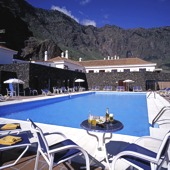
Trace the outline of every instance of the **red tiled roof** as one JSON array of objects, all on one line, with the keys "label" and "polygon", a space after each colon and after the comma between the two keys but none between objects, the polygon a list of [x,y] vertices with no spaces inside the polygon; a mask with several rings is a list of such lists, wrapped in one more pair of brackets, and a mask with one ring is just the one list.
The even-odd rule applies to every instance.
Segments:
[{"label": "red tiled roof", "polygon": [[91,60],[78,62],[80,63],[84,66],[86,67],[89,66],[104,66],[119,65],[134,65],[149,64],[156,64],[154,63],[153,63],[143,60],[139,58],[123,58],[119,59],[114,59],[106,60],[108,59],[104,60]]}]

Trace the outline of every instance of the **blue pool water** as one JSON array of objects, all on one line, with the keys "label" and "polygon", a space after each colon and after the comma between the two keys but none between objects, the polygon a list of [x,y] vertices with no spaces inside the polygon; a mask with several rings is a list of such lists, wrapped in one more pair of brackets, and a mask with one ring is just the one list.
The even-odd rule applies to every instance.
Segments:
[{"label": "blue pool water", "polygon": [[123,93],[117,92],[119,93],[114,92],[110,93],[104,92],[96,92],[98,93],[93,93],[81,95],[71,96],[72,97],[67,96],[60,98],[55,98],[47,100],[37,101],[20,104],[16,104],[8,106],[1,106],[1,111],[0,113],[1,117],[13,119],[25,120],[30,117],[33,121],[42,123],[58,125],[69,127],[80,128],[80,124],[83,120],[87,119],[89,113],[100,116],[104,116],[107,106],[110,112],[114,114],[115,119],[119,120],[124,124],[124,128],[116,133],[137,136],[149,135],[149,128],[147,108],[146,95],[145,93]]}]

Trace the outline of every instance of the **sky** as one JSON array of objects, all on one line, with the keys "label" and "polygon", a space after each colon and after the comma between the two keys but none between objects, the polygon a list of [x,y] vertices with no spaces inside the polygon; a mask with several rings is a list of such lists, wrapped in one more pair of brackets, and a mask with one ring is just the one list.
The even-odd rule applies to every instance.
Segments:
[{"label": "sky", "polygon": [[30,4],[35,7],[41,8],[49,10],[58,10],[64,13],[72,18],[82,25],[92,25],[99,28],[104,26],[108,24],[109,25],[114,25],[125,29],[134,28],[152,28],[166,26],[170,26],[170,0],[25,0]]}]

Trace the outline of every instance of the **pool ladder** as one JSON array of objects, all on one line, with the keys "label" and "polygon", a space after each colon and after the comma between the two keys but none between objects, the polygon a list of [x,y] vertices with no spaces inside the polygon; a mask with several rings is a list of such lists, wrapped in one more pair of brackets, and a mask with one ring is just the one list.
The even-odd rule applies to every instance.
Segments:
[{"label": "pool ladder", "polygon": [[154,126],[159,119],[165,112],[165,111],[170,110],[170,106],[164,106],[158,113],[152,121],[152,127],[154,127]]}]

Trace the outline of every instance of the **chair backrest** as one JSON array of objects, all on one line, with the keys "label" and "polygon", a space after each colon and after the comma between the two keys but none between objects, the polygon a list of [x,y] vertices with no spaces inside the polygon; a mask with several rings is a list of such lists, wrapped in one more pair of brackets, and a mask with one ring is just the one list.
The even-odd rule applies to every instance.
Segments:
[{"label": "chair backrest", "polygon": [[120,91],[120,86],[117,86],[116,90],[119,91]]},{"label": "chair backrest", "polygon": [[125,91],[125,87],[123,86],[121,86],[121,91]]},{"label": "chair backrest", "polygon": [[31,129],[36,133],[38,141],[38,148],[40,152],[47,153],[47,154],[49,158],[49,153],[48,155],[49,151],[49,149],[48,144],[45,138],[41,129],[42,128],[40,128],[30,119],[26,119],[31,122]]},{"label": "chair backrest", "polygon": [[159,161],[161,157],[167,156],[165,155],[167,154],[170,144],[170,130],[165,136],[163,139],[162,143],[161,144],[158,152],[157,155],[156,159]]}]

